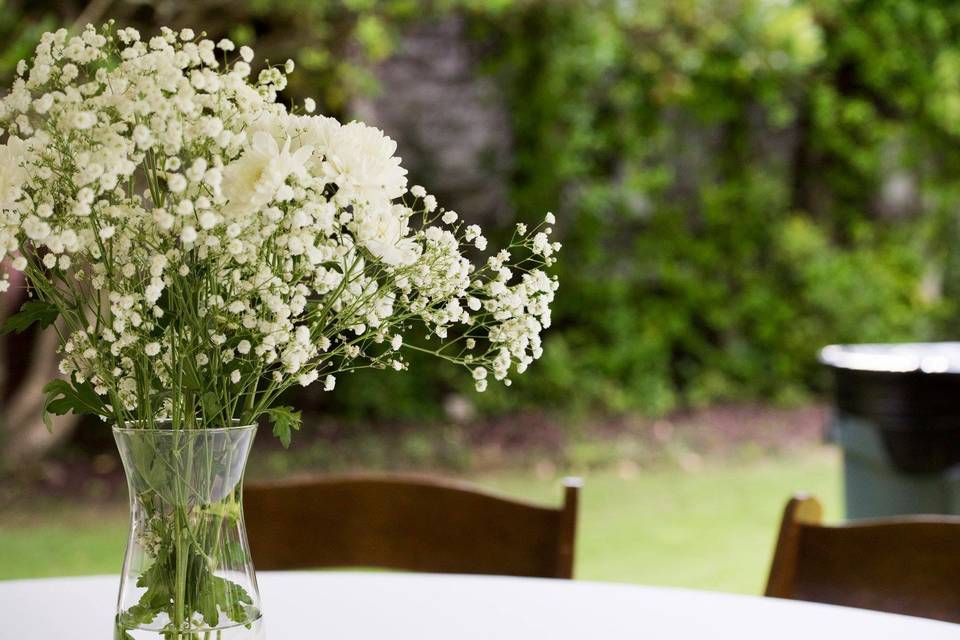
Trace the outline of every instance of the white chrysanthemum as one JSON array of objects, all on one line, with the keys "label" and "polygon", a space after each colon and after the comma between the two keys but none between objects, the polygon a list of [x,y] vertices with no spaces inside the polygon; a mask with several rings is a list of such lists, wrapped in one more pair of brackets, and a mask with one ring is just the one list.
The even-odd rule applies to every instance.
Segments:
[{"label": "white chrysanthemum", "polygon": [[355,121],[336,129],[324,150],[323,173],[339,186],[345,199],[374,202],[391,200],[402,196],[407,185],[406,170],[400,165],[401,159],[394,155],[397,145],[379,129]]},{"label": "white chrysanthemum", "polygon": [[410,211],[401,205],[384,205],[362,209],[356,212],[353,224],[357,240],[372,254],[387,264],[393,266],[406,266],[414,263],[420,257],[420,247],[414,239],[408,237],[409,231],[407,220]]},{"label": "white chrysanthemum", "polygon": [[312,174],[322,175],[321,166],[325,157],[329,152],[342,126],[339,121],[334,118],[318,115],[306,116],[284,115],[276,117],[263,117],[253,123],[251,129],[254,133],[262,131],[272,135],[279,145],[289,138],[291,150],[296,151],[305,146],[311,147],[313,151],[307,165]]},{"label": "white chrysanthemum", "polygon": [[257,211],[264,207],[275,199],[280,189],[290,175],[303,175],[306,163],[313,151],[310,145],[302,146],[292,153],[290,149],[291,143],[289,137],[281,148],[274,137],[261,130],[253,134],[253,140],[249,149],[237,160],[225,167],[223,172],[222,191],[228,202],[226,210],[229,215],[236,216],[248,212]]}]

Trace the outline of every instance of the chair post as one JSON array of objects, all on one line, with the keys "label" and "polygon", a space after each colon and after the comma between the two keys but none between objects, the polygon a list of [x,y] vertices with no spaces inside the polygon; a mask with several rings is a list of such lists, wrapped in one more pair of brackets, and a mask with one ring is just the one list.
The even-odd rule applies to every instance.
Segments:
[{"label": "chair post", "polygon": [[575,559],[574,555],[579,504],[579,492],[583,484],[582,479],[577,477],[567,477],[563,479],[564,495],[564,500],[560,515],[560,522],[557,552],[557,560],[555,574],[557,578],[572,579],[574,574],[574,565]]},{"label": "chair post", "polygon": [[769,597],[790,598],[792,593],[799,561],[801,528],[805,524],[820,524],[822,520],[822,506],[816,498],[806,494],[796,494],[788,503],[784,511],[782,522],[769,574],[765,595]]}]

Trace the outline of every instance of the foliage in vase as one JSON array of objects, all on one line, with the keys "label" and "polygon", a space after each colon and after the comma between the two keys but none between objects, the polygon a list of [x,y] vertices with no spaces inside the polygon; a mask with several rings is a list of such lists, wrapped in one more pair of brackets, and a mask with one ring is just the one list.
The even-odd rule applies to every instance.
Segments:
[{"label": "foliage in vase", "polygon": [[[405,369],[404,349],[415,349],[464,366],[482,392],[490,376],[509,385],[511,372],[522,373],[542,352],[540,332],[549,325],[556,280],[545,272],[561,245],[551,240],[552,213],[533,229],[519,224],[508,247],[475,264],[467,255],[485,252],[487,242],[478,226],[466,224],[418,185],[409,187],[393,141],[376,128],[312,114],[313,100],[292,111],[277,99],[295,65],[265,66],[252,81],[253,50],[182,29],[143,40],[136,30],[108,25],[72,36],[65,30],[44,34],[31,61],[20,61],[11,91],[0,103],[0,239],[7,268],[23,272],[31,298],[5,328],[20,331],[34,324],[54,327],[61,337],[62,377],[47,385],[47,412],[92,414],[116,423],[134,507],[130,548],[139,549],[138,602],[117,614],[118,638],[135,629],[160,627],[165,638],[193,637],[227,620],[249,627],[259,618],[253,598],[228,576],[222,532],[242,529],[238,475],[223,496],[213,499],[197,487],[222,487],[224,470],[246,455],[213,456],[208,440],[232,425],[252,425],[265,416],[286,446],[300,414],[275,403],[288,387],[319,382],[331,392],[338,374],[365,367]],[[0,285],[9,288],[9,270]]]}]

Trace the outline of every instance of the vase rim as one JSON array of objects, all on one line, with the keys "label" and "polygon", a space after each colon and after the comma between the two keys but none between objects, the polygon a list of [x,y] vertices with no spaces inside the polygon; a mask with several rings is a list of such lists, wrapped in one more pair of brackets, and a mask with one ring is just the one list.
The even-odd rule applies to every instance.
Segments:
[{"label": "vase rim", "polygon": [[138,424],[138,421],[126,421],[122,425],[113,425],[112,430],[118,433],[138,433],[151,432],[172,433],[179,432],[199,434],[200,433],[223,432],[256,429],[258,423],[240,424],[240,420],[234,419],[232,425],[224,427],[190,428],[183,428],[175,429],[169,426],[172,421],[168,420],[161,420],[153,421],[150,427],[141,427],[131,426]]}]

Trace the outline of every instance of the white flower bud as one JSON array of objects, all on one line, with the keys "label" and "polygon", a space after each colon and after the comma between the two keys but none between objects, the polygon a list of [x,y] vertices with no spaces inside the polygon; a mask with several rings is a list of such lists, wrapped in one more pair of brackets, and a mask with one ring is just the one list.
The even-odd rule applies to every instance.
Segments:
[{"label": "white flower bud", "polygon": [[176,193],[181,193],[186,189],[187,181],[183,175],[178,173],[167,174],[167,185],[171,192]]}]

